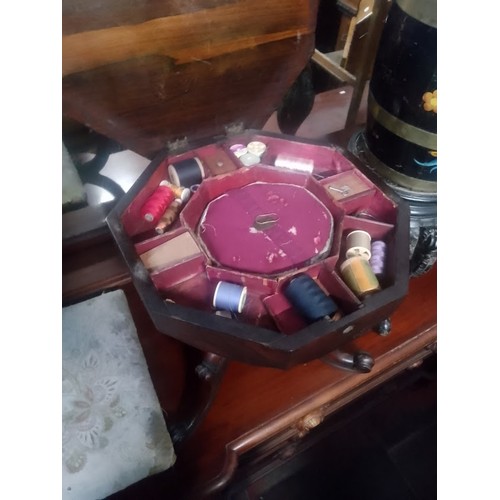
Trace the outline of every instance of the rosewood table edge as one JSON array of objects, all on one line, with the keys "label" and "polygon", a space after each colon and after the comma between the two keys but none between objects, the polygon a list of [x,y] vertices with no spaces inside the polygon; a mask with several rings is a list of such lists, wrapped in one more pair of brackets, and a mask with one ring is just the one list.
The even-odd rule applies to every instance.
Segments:
[{"label": "rosewood table edge", "polygon": [[[434,324],[377,358],[374,371],[370,373],[371,377],[367,379],[366,374],[355,374],[333,385],[319,395],[314,395],[303,401],[287,412],[282,412],[274,417],[264,425],[246,433],[226,444],[222,467],[219,472],[201,486],[203,494],[212,494],[220,490],[230,481],[238,465],[239,459],[242,455],[266,440],[274,437],[292,427],[310,412],[326,406],[328,410],[325,416],[330,414],[344,406],[363,394],[384,382],[404,369],[408,368],[421,359],[425,358],[432,353],[431,347],[435,344],[437,337],[437,324]],[[332,399],[336,399],[334,403],[328,404]],[[402,356],[409,353],[407,357]]]}]

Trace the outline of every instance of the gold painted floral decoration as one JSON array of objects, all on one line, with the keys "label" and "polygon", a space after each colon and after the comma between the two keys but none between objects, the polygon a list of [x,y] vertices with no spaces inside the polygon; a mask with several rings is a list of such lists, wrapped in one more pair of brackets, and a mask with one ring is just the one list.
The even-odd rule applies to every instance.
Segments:
[{"label": "gold painted floral decoration", "polygon": [[425,111],[432,111],[437,114],[437,89],[432,92],[426,92],[422,95],[423,107]]}]

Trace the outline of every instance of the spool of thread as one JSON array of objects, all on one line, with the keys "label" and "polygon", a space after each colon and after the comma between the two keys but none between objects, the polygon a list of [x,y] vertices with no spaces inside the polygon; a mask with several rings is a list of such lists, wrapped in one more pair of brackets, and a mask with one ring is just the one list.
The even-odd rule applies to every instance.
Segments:
[{"label": "spool of thread", "polygon": [[160,218],[155,228],[156,234],[162,234],[170,227],[177,217],[180,211],[182,203],[180,199],[174,199],[170,205]]},{"label": "spool of thread", "polygon": [[177,186],[173,184],[167,180],[164,180],[160,182],[160,186],[164,186],[163,185],[168,187],[173,191],[176,198],[180,199],[182,203],[185,203],[189,198],[191,193],[190,189],[186,188],[182,186]]},{"label": "spool of thread", "polygon": [[355,256],[348,259],[341,265],[340,270],[343,279],[348,286],[358,297],[362,298],[381,289],[377,278],[371,268],[367,259],[361,256]]},{"label": "spool of thread", "polygon": [[370,234],[365,231],[361,230],[356,230],[351,232],[347,235],[346,242],[346,258],[357,256],[361,256],[367,260],[369,260],[371,256],[371,238]]},{"label": "spool of thread", "polygon": [[147,221],[156,223],[158,220],[175,198],[175,194],[168,186],[160,185],[146,201],[141,209],[141,217]]},{"label": "spool of thread", "polygon": [[243,310],[247,295],[247,288],[233,283],[219,281],[215,289],[213,297],[213,307],[217,309],[222,309],[227,311],[241,313]]},{"label": "spool of thread", "polygon": [[240,156],[239,159],[241,163],[245,166],[249,167],[257,164],[260,163],[260,158],[259,156],[249,152],[246,152],[246,153]]},{"label": "spool of thread", "polygon": [[251,141],[251,142],[247,144],[247,151],[261,158],[262,156],[265,152],[267,148],[267,147],[264,142],[258,141]]},{"label": "spool of thread", "polygon": [[386,253],[386,244],[383,240],[380,240],[372,242],[371,247],[371,257],[369,262],[373,272],[377,276],[382,276],[384,272]]},{"label": "spool of thread", "polygon": [[235,144],[229,147],[230,151],[238,158],[239,158],[248,152],[247,148],[242,144]]},{"label": "spool of thread", "polygon": [[338,309],[336,303],[327,295],[323,291],[315,281],[308,274],[301,274],[291,279],[291,280],[284,289],[284,294],[289,301],[294,307],[307,321],[312,322],[325,318],[331,317]]},{"label": "spool of thread", "polygon": [[312,159],[307,159],[295,157],[285,154],[279,153],[274,162],[274,166],[307,173],[312,173],[314,168],[314,163]]},{"label": "spool of thread", "polygon": [[195,184],[200,184],[205,176],[204,169],[201,161],[198,157],[193,157],[168,165],[168,172],[170,180],[175,186],[184,186],[188,188]]}]

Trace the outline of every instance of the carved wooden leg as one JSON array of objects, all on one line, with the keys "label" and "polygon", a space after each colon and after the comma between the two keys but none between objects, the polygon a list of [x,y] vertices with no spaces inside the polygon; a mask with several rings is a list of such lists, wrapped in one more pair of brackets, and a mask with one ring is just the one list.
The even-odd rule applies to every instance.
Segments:
[{"label": "carved wooden leg", "polygon": [[365,373],[369,373],[375,364],[373,358],[370,354],[361,351],[353,353],[349,353],[336,350],[323,358],[322,361],[335,367],[350,371]]},{"label": "carved wooden leg", "polygon": [[227,364],[227,359],[212,353],[197,351],[188,347],[188,359],[189,366],[184,391],[177,415],[174,422],[169,425],[169,430],[172,439],[177,450],[183,444],[203,419],[211,405],[217,392]]},{"label": "carved wooden leg", "polygon": [[300,126],[309,115],[314,104],[315,94],[312,79],[312,70],[310,62],[300,74],[285,96],[277,112],[277,119],[280,130],[285,134],[294,135]]}]

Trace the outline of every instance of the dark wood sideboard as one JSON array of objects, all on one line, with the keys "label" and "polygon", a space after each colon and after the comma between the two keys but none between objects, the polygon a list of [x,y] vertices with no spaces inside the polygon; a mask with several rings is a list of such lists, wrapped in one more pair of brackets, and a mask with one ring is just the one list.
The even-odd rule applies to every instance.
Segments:
[{"label": "dark wood sideboard", "polygon": [[434,352],[437,339],[437,266],[421,277],[411,279],[408,294],[392,317],[392,330],[388,336],[383,337],[374,332],[369,332],[346,347],[346,351],[367,351],[374,357],[375,365],[370,373],[362,374],[342,370],[329,364],[327,360],[317,360],[285,371],[248,365],[231,361],[214,366],[213,373],[200,373],[199,368],[205,355],[157,331],[148,316],[132,284],[124,263],[113,241],[102,234],[90,242],[65,249],[63,253],[63,304],[68,304],[119,286],[125,290],[147,360],[154,384],[171,430],[181,432],[176,436],[177,462],[172,469],[142,481],[112,496],[117,499],[134,498],[216,498],[242,468],[269,467],[292,456],[313,429],[324,427],[337,411]]}]

